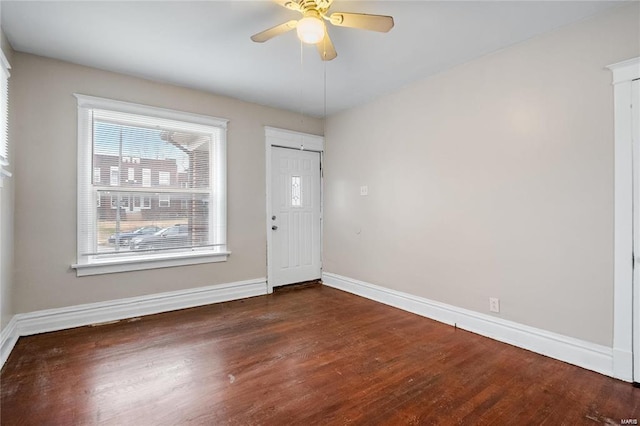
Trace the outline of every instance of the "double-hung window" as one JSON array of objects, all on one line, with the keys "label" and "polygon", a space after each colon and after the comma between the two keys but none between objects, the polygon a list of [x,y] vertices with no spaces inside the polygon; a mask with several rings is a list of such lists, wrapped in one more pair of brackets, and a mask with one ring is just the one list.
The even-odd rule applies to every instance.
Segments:
[{"label": "double-hung window", "polygon": [[[227,259],[226,231],[226,120],[205,116],[80,95],[76,95],[78,102],[78,248],[76,268],[78,276],[221,261]],[[96,170],[109,170],[109,181],[100,178]]]}]

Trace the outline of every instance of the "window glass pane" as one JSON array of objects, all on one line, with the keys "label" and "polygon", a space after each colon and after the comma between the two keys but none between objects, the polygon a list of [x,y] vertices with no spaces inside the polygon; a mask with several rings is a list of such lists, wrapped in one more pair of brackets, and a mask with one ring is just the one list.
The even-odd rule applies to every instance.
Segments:
[{"label": "window glass pane", "polygon": [[[110,191],[98,191],[98,201],[96,205],[98,232],[97,239],[98,253],[126,252],[130,234],[144,227],[162,229],[167,228],[166,235],[177,233],[179,229],[171,226],[183,225],[183,231],[191,233],[188,242],[184,237],[181,246],[192,244],[196,246],[208,245],[211,240],[209,225],[210,216],[209,207],[211,193],[191,193],[191,189],[206,190],[210,188],[211,137],[180,132],[172,132],[155,128],[137,127],[115,122],[95,120],[94,124],[93,161],[96,170],[106,168],[110,170]],[[150,188],[154,187],[175,188],[176,193],[128,192],[127,188]],[[167,248],[159,241],[152,244],[141,243],[156,250]],[[174,240],[170,248],[177,248]],[[134,178],[140,176],[140,181]]]},{"label": "window glass pane", "polygon": [[293,207],[297,207],[301,206],[301,176],[292,176],[291,181],[291,204]]},{"label": "window glass pane", "polygon": [[[166,194],[117,191],[97,191],[98,201],[96,208],[98,234],[97,238],[98,252],[104,254],[117,252],[122,253],[146,251],[160,251],[187,247],[205,247],[210,245],[209,232],[209,203],[207,194],[195,193],[176,193]],[[167,230],[163,236],[154,236],[153,233],[163,229]],[[177,235],[181,238],[169,240],[164,235]],[[166,207],[159,208],[164,202]]]},{"label": "window glass pane", "polygon": [[[209,188],[211,137],[200,135],[137,127],[97,120],[94,124],[94,136],[93,163],[96,168],[109,168],[111,172],[110,179],[110,186],[142,187]],[[121,164],[127,164],[126,175],[121,176],[119,172]],[[134,176],[142,176],[141,181],[136,180]]]}]

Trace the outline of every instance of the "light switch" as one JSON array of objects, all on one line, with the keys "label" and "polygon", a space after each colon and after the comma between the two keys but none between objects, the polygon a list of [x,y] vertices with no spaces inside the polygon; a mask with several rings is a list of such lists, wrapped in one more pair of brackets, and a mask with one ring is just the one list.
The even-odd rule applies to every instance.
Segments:
[{"label": "light switch", "polygon": [[368,186],[365,185],[360,187],[360,194],[361,196],[365,196],[368,195]]}]

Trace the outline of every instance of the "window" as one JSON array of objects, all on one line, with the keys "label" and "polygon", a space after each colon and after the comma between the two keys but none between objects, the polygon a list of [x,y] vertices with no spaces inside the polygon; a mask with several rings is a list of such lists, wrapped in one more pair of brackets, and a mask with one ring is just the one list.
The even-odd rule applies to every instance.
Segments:
[{"label": "window", "polygon": [[9,151],[8,128],[8,110],[9,106],[8,99],[8,86],[10,74],[9,72],[10,66],[4,54],[0,50],[0,188],[2,185],[2,180],[7,177],[11,177],[11,173],[6,170],[9,165]]},{"label": "window", "polygon": [[110,169],[110,185],[113,186],[119,186],[119,167],[117,166],[111,166]]},{"label": "window", "polygon": [[93,178],[94,180],[94,184],[101,183],[101,168],[99,167],[95,167],[94,170],[94,174]]},{"label": "window", "polygon": [[170,196],[165,194],[161,194],[160,196],[159,194],[159,207],[170,207]]},{"label": "window", "polygon": [[291,207],[301,207],[301,176],[291,176]]},{"label": "window", "polygon": [[169,186],[170,184],[170,173],[168,172],[159,171],[159,185],[162,186]]},{"label": "window", "polygon": [[151,187],[151,170],[149,169],[142,169],[142,186],[145,187]]},{"label": "window", "polygon": [[[79,131],[78,136],[78,245],[77,262],[74,266],[79,276],[210,262],[225,261],[229,253],[226,244],[226,120],[81,95],[76,95],[78,102]],[[114,244],[112,235],[131,232],[144,226],[153,227],[166,231],[179,226],[181,231],[179,241],[163,237],[169,233],[145,234],[133,238],[130,244]],[[125,159],[132,164],[139,164],[142,170],[142,180],[135,181],[135,167],[127,168],[127,180],[120,173]],[[95,167],[108,167],[110,171],[108,187],[95,179]],[[96,208],[96,199],[110,196],[112,209]]]}]

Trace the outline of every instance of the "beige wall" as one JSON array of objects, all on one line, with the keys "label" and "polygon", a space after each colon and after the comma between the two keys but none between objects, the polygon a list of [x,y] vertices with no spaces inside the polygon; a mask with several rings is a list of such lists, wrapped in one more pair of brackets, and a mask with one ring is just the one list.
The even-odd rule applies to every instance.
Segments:
[{"label": "beige wall", "polygon": [[[640,55],[639,11],[637,2],[528,41],[419,82],[363,106],[328,118],[326,125],[324,245],[324,270],[486,314],[489,296],[501,298],[499,317],[611,347],[613,318],[613,91],[606,65]],[[369,185],[369,196],[359,196],[359,185]]]},{"label": "beige wall", "polygon": [[[13,315],[12,298],[13,274],[13,226],[14,204],[14,179],[4,179],[0,191],[0,331],[7,324]],[[0,32],[0,47],[11,65],[13,62],[13,51],[1,29]],[[15,151],[11,145],[13,133],[9,128],[10,136],[9,158],[11,162]],[[13,173],[14,168],[12,164],[6,169]],[[12,83],[10,79],[10,91],[11,93]]]},{"label": "beige wall", "polygon": [[[14,311],[18,313],[244,280],[266,276],[265,184],[264,125],[320,134],[324,128],[321,120],[308,118],[301,119],[300,115],[205,93],[16,52],[13,59],[12,96],[14,143],[16,147],[15,178],[15,260]],[[232,254],[227,262],[211,264],[77,278],[70,265],[75,262],[76,243],[76,103],[73,92],[209,115],[229,119],[228,136],[228,243]]]}]

